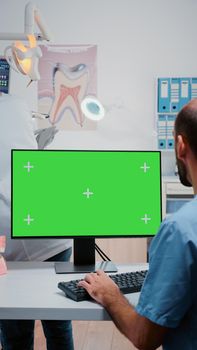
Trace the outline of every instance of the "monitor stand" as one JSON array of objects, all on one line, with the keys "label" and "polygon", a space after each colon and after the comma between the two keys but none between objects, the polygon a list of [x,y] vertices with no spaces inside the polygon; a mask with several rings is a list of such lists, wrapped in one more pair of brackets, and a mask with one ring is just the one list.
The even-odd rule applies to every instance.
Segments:
[{"label": "monitor stand", "polygon": [[106,272],[117,272],[117,269],[115,265],[110,261],[104,261],[96,263],[95,260],[95,239],[93,238],[75,238],[74,241],[74,262],[55,262],[55,271],[57,274],[82,273],[94,272],[100,269]]}]

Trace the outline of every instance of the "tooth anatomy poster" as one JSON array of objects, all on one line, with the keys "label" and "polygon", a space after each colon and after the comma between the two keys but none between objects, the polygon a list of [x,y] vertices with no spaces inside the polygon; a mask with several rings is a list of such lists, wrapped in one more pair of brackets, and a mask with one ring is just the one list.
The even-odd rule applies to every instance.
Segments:
[{"label": "tooth anatomy poster", "polygon": [[97,90],[97,69],[96,65],[97,59],[97,46],[93,45],[74,45],[70,46],[64,45],[55,45],[45,46],[41,46],[42,54],[39,64],[39,70],[41,77],[38,83],[38,112],[50,115],[47,119],[39,120],[39,127],[43,128],[44,127],[56,126],[57,130],[92,130],[96,129],[96,122],[86,118],[81,111],[80,105],[85,96],[91,95],[96,96]]}]

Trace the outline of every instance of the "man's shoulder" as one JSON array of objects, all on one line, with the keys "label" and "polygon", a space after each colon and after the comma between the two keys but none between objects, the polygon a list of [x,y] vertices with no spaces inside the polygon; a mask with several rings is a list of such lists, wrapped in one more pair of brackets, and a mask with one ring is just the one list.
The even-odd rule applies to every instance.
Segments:
[{"label": "man's shoulder", "polygon": [[160,228],[160,231],[163,237],[165,234],[168,236],[174,237],[178,235],[180,241],[183,240],[183,242],[194,240],[197,242],[196,228],[197,226],[197,200],[195,197],[194,199],[190,201],[186,204],[182,206],[179,210],[172,214],[167,217],[163,222]]}]

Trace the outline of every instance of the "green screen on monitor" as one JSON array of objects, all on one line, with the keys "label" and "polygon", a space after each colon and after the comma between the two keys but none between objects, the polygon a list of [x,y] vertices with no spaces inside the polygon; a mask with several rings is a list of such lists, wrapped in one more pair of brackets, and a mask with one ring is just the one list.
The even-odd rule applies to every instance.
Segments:
[{"label": "green screen on monitor", "polygon": [[76,151],[54,150],[12,150],[12,238],[73,237],[116,237],[149,236],[155,235],[161,222],[161,160],[159,151]]}]

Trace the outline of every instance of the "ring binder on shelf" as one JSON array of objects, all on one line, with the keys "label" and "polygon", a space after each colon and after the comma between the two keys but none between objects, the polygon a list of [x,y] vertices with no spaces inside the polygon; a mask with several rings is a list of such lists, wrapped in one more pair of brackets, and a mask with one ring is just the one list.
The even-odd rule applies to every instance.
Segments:
[{"label": "ring binder on shelf", "polygon": [[158,142],[158,148],[162,150],[174,150],[174,138],[173,136],[174,122],[177,114],[182,108],[185,105],[192,99],[197,97],[197,77],[187,78],[179,77],[175,77],[171,78],[158,78],[157,85],[157,94],[158,98],[157,103],[157,120]]},{"label": "ring binder on shelf", "polygon": [[191,100],[191,80],[188,78],[181,78],[180,81],[180,106],[179,110],[186,104]]},{"label": "ring binder on shelf", "polygon": [[158,80],[158,97],[159,95],[158,104],[158,111],[159,113],[166,112],[170,112],[170,79],[168,78],[162,78]]}]

